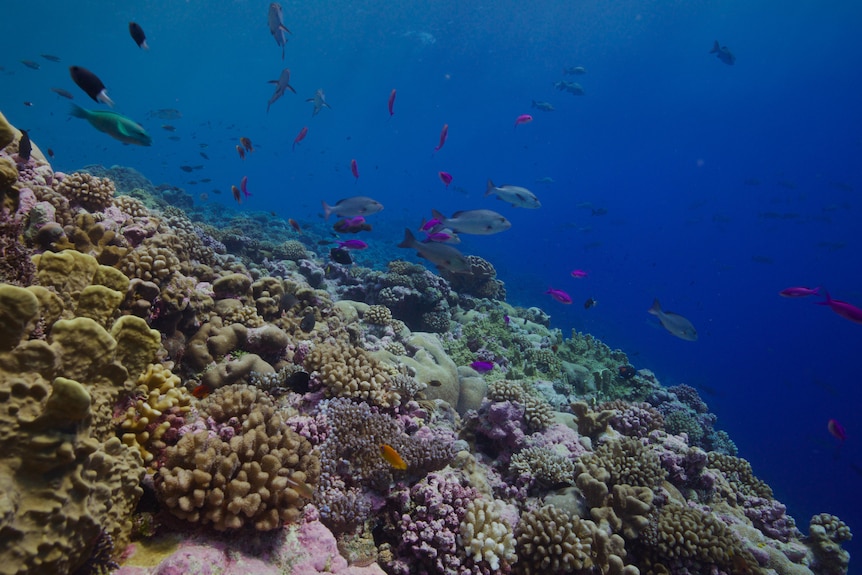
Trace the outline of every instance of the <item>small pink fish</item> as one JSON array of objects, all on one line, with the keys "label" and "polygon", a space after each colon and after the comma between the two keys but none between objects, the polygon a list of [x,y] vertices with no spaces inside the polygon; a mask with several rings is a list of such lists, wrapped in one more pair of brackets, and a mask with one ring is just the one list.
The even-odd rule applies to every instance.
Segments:
[{"label": "small pink fish", "polygon": [[447,172],[441,171],[438,174],[441,180],[445,185],[447,189],[449,185],[451,183],[453,179],[452,175]]},{"label": "small pink fish", "polygon": [[350,239],[352,240],[339,241],[337,242],[339,248],[350,250],[363,250],[368,248],[368,244],[362,240]]},{"label": "small pink fish", "polygon": [[396,91],[397,90],[393,89],[390,94],[389,98],[388,99],[388,109],[390,116],[394,115],[394,104],[396,96]]},{"label": "small pink fish", "polygon": [[308,132],[308,128],[307,127],[303,127],[295,138],[293,142],[293,147],[294,151],[295,149],[296,144],[300,143],[306,136]]},{"label": "small pink fish", "polygon": [[471,368],[480,373],[488,372],[494,369],[495,365],[493,362],[485,361],[475,361],[470,364]]},{"label": "small pink fish", "polygon": [[423,241],[423,243],[437,242],[440,243],[452,243],[452,240],[456,238],[453,234],[445,232],[431,232],[433,233],[428,233],[426,237]]},{"label": "small pink fish", "polygon": [[846,440],[846,433],[843,427],[837,420],[833,419],[829,419],[827,424],[827,428],[830,434],[837,439],[842,442]]},{"label": "small pink fish", "polygon": [[571,276],[577,279],[583,279],[588,277],[588,272],[580,269],[576,269],[571,272]]},{"label": "small pink fish", "polygon": [[531,122],[533,119],[532,115],[526,114],[522,114],[516,118],[514,126],[517,127],[517,125]]},{"label": "small pink fish", "polygon": [[243,194],[246,198],[252,195],[251,193],[247,191],[247,185],[248,177],[244,176],[241,181],[240,188]]},{"label": "small pink fish", "polygon": [[431,230],[437,226],[442,224],[441,220],[437,218],[433,218],[427,221],[424,221],[420,227],[420,231],[424,231],[426,232]]},{"label": "small pink fish", "polygon": [[831,298],[830,294],[824,290],[826,301],[822,302],[818,302],[818,305],[824,305],[828,306],[838,315],[855,323],[862,324],[862,309],[843,301]]},{"label": "small pink fish", "polygon": [[442,148],[446,141],[448,133],[448,124],[444,124],[440,134],[440,137],[438,146],[434,148],[434,152],[438,151]]},{"label": "small pink fish", "polygon": [[359,226],[365,223],[366,219],[362,216],[356,216],[351,218],[345,218],[343,221],[345,225],[350,226]]},{"label": "small pink fish", "polygon": [[552,288],[549,288],[545,293],[550,295],[554,299],[559,302],[563,304],[572,304],[572,299],[570,295],[564,291]]},{"label": "small pink fish", "polygon": [[350,166],[351,172],[353,175],[355,179],[355,181],[358,181],[359,176],[357,160],[353,159],[350,162]]},{"label": "small pink fish", "polygon": [[819,287],[814,288],[800,287],[789,287],[779,292],[779,295],[783,297],[792,298],[804,297],[812,295],[819,295]]}]

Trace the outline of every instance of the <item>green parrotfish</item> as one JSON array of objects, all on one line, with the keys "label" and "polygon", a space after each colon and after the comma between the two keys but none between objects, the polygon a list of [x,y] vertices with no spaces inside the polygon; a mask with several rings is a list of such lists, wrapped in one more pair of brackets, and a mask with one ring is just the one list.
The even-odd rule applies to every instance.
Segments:
[{"label": "green parrotfish", "polygon": [[85,119],[96,129],[124,143],[143,146],[151,146],[152,138],[141,125],[126,117],[115,112],[89,110],[73,104],[70,113],[73,117]]}]

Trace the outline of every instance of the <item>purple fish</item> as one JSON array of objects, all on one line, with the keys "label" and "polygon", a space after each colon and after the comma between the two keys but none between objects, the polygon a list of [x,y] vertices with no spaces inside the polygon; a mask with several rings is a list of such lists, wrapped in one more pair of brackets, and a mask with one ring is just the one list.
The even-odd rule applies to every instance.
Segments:
[{"label": "purple fish", "polygon": [[428,232],[437,226],[442,224],[441,220],[437,218],[433,218],[427,221],[424,221],[420,227],[420,231]]},{"label": "purple fish", "polygon": [[779,292],[779,295],[783,297],[793,298],[804,297],[812,295],[819,295],[820,287],[811,288],[803,287],[789,287]]},{"label": "purple fish", "polygon": [[480,373],[485,373],[490,371],[494,369],[495,365],[493,362],[487,361],[475,361],[470,364],[471,368]]},{"label": "purple fish", "polygon": [[510,321],[510,317],[508,315],[504,315],[504,321],[505,325],[509,325]]},{"label": "purple fish", "polygon": [[446,242],[452,240],[454,236],[450,234],[443,232],[435,232],[427,234],[427,235],[423,242]]},{"label": "purple fish", "polygon": [[862,324],[862,309],[843,301],[831,298],[830,294],[824,290],[826,301],[822,302],[818,302],[818,305],[827,305],[838,315],[855,323]]},{"label": "purple fish", "polygon": [[363,250],[368,248],[368,244],[361,240],[351,239],[344,241],[338,241],[338,246],[343,249],[352,250]]},{"label": "purple fish", "polygon": [[545,293],[550,295],[554,299],[559,302],[565,304],[572,304],[572,299],[569,294],[564,291],[552,288],[549,288]]},{"label": "purple fish", "polygon": [[837,439],[842,442],[846,440],[846,433],[844,428],[838,421],[834,419],[830,419],[827,424],[827,428],[830,434]]}]

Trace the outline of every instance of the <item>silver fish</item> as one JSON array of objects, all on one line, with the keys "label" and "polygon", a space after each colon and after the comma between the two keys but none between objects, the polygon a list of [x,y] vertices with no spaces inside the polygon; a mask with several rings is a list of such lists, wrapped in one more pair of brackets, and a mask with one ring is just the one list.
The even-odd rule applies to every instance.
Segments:
[{"label": "silver fish", "polygon": [[279,79],[269,81],[269,83],[276,84],[275,91],[268,102],[267,113],[273,103],[283,96],[285,90],[289,89],[292,93],[296,94],[296,90],[289,84],[290,76],[290,70],[286,68],[281,71]]},{"label": "silver fish", "polygon": [[564,68],[563,73],[565,74],[578,75],[582,75],[586,73],[586,69],[581,66],[573,66],[575,67]]},{"label": "silver fish", "polygon": [[359,196],[352,197],[341,199],[332,206],[328,205],[324,200],[322,203],[326,220],[332,213],[339,217],[350,218],[358,216],[365,216],[379,212],[383,209],[383,205],[369,197]]},{"label": "silver fish", "polygon": [[485,196],[491,195],[495,195],[500,199],[510,204],[515,207],[522,207],[532,209],[541,208],[541,204],[537,197],[529,190],[525,188],[517,186],[505,185],[499,187],[494,185],[493,181],[488,179]]},{"label": "silver fish", "polygon": [[541,111],[550,112],[555,110],[554,106],[550,103],[545,101],[538,101],[532,100],[532,108],[538,109]]},{"label": "silver fish", "polygon": [[314,97],[306,100],[308,102],[314,102],[313,116],[317,115],[320,110],[324,107],[331,109],[331,106],[327,103],[325,99],[325,95],[323,89],[318,89],[315,93]]},{"label": "silver fish", "polygon": [[423,243],[417,240],[413,234],[409,229],[405,229],[404,240],[397,246],[403,248],[411,248],[416,250],[418,256],[426,259],[434,264],[439,268],[445,269],[453,273],[470,273],[471,267],[469,262],[461,252],[447,244],[431,242],[432,243]]},{"label": "silver fish", "polygon": [[432,210],[433,217],[439,220],[442,227],[448,228],[457,233],[462,233],[478,235],[490,235],[508,230],[512,223],[500,214],[491,210],[481,209],[477,210],[468,210],[455,212],[450,219],[436,210]]},{"label": "silver fish", "polygon": [[657,316],[663,327],[673,335],[687,341],[696,341],[698,337],[696,330],[692,324],[687,318],[672,312],[666,312],[662,310],[658,299],[655,299],[651,308],[647,311],[651,314]]},{"label": "silver fish", "polygon": [[283,10],[281,5],[275,2],[270,4],[268,12],[268,24],[270,32],[273,36],[278,44],[282,49],[282,59],[284,59],[284,47],[287,42],[286,33],[291,33],[286,27],[283,22]]}]

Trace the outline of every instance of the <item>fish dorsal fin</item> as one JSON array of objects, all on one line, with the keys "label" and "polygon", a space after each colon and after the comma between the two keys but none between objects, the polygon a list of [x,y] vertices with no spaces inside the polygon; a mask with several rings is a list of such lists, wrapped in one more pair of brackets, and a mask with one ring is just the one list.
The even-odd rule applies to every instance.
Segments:
[{"label": "fish dorsal fin", "polygon": [[464,214],[465,212],[465,210],[460,210],[453,213],[452,216],[453,219],[458,217]]}]

